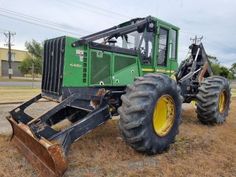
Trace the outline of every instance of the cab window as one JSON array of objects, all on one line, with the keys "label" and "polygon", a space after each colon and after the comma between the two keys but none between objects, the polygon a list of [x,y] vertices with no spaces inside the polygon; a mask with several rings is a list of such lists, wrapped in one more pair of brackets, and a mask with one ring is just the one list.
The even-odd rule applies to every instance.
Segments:
[{"label": "cab window", "polygon": [[171,41],[171,47],[170,58],[175,59],[177,59],[177,31],[175,30],[171,30],[171,38],[170,43]]},{"label": "cab window", "polygon": [[166,65],[167,61],[167,55],[168,39],[168,32],[170,32],[166,29],[161,27],[159,33],[159,40],[158,53],[157,64],[160,65]]},{"label": "cab window", "polygon": [[152,53],[153,49],[151,48],[153,47],[154,33],[152,32],[145,31],[142,37],[141,38],[140,48],[141,58],[142,64],[149,65],[151,65],[152,61]]}]

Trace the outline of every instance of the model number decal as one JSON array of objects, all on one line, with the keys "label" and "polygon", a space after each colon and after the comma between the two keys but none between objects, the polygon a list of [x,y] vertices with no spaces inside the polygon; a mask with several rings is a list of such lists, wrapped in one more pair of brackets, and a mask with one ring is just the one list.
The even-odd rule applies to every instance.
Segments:
[{"label": "model number decal", "polygon": [[83,65],[77,64],[72,64],[71,62],[70,67],[72,67],[81,68],[82,66]]}]

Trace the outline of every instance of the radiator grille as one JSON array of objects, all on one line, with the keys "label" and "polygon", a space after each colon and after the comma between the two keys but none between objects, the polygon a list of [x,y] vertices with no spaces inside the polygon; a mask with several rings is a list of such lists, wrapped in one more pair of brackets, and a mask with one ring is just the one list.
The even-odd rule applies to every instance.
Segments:
[{"label": "radiator grille", "polygon": [[52,39],[45,41],[44,46],[43,66],[42,86],[41,87],[43,92],[45,93],[49,93],[59,95],[61,94],[62,79],[63,69],[64,57],[65,41],[65,37],[60,37],[58,38]]},{"label": "radiator grille", "polygon": [[114,59],[115,59],[114,64],[114,72],[118,72],[118,71],[131,65],[136,63],[136,62],[135,58],[128,57],[122,56],[115,56]]},{"label": "radiator grille", "polygon": [[87,81],[87,52],[84,52],[83,65],[83,83],[86,83]]}]

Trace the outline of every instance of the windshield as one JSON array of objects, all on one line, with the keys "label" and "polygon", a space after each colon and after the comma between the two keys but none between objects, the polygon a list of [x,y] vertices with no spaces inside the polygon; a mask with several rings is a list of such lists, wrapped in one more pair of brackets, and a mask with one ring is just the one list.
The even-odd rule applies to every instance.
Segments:
[{"label": "windshield", "polygon": [[94,42],[106,45],[117,47],[128,49],[137,50],[139,49],[143,36],[143,32],[133,31],[135,32],[131,32],[118,37],[111,37],[113,38],[107,37],[108,38],[99,39],[95,41]]}]

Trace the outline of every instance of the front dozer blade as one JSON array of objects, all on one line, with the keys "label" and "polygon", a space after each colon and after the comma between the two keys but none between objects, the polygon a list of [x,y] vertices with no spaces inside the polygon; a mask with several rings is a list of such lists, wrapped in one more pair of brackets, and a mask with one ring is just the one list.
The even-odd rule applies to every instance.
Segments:
[{"label": "front dozer blade", "polygon": [[49,176],[52,177],[58,177],[62,176],[67,168],[67,162],[63,151],[59,144],[50,142],[47,140],[43,138],[38,139],[34,137],[34,136],[28,126],[22,123],[18,123],[10,116],[6,118],[8,119],[8,120],[11,124],[13,131],[12,137],[11,140],[19,150],[26,158],[39,173],[41,177]]},{"label": "front dozer blade", "polygon": [[[66,158],[66,156],[72,143],[79,139],[81,137],[111,118],[110,108],[103,96],[83,95],[78,93],[74,93],[62,101],[54,107],[41,115],[37,117],[33,117],[29,114],[27,114],[27,108],[42,98],[41,94],[38,95],[9,112],[11,114],[7,118],[11,125],[13,130],[13,132],[11,140],[37,171],[40,177],[50,176],[51,177],[62,177],[67,168],[68,164]],[[90,106],[90,100],[103,100],[96,109]],[[68,126],[64,126],[63,122],[65,120],[69,120],[73,118],[77,120]],[[61,122],[63,126],[56,128]]]}]

